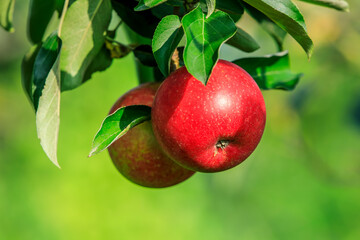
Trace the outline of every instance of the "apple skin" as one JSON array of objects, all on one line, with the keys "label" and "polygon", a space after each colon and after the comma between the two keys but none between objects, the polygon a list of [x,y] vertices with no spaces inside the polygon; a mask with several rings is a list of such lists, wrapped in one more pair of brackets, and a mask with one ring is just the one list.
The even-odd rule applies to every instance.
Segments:
[{"label": "apple skin", "polygon": [[265,127],[266,115],[265,103],[261,92],[255,81],[245,70],[230,62],[223,60],[219,60],[214,69],[206,86],[195,78],[183,67],[177,70],[167,77],[156,93],[152,111],[152,123],[155,136],[166,154],[179,164],[191,170],[203,172],[217,172],[231,168],[241,163],[254,151],[262,136]]},{"label": "apple skin", "polygon": [[[153,133],[152,126],[150,121],[146,121],[136,126],[130,130],[123,136],[108,147],[109,154],[114,164],[120,173],[132,182],[145,187],[158,188],[168,187],[179,183],[187,179],[194,174],[194,171],[189,170],[182,167],[177,164],[165,155],[162,151]],[[118,99],[111,109],[109,115],[121,107],[132,105],[146,105],[151,107],[153,102],[156,91],[159,87],[159,83],[145,83],[131,90]]]}]

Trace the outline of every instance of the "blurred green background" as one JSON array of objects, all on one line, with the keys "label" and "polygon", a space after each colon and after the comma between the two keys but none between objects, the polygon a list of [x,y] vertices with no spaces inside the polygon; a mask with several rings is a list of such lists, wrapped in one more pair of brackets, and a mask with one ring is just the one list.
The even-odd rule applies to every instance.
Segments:
[{"label": "blurred green background", "polygon": [[[15,16],[15,34],[8,34],[0,28],[0,239],[9,240],[22,239],[133,239],[210,239],[360,239],[360,9],[360,1],[352,0],[350,13],[339,13],[334,10],[298,3],[306,19],[309,32],[315,43],[315,51],[310,62],[293,39],[287,37],[285,47],[290,50],[293,71],[305,73],[299,85],[293,92],[275,91],[264,92],[268,113],[266,129],[262,141],[251,157],[238,167],[217,174],[206,174],[198,173],[183,183],[167,189],[147,189],[130,183],[116,171],[106,152],[87,159],[93,137],[114,101],[123,93],[137,85],[134,61],[132,56],[114,62],[110,69],[105,72],[95,74],[93,79],[74,91],[63,93],[61,101],[61,121],[59,141],[59,160],[62,170],[57,169],[47,158],[40,147],[36,134],[34,113],[22,89],[20,67],[22,56],[30,46],[26,38],[27,1],[17,1]],[[264,48],[250,55],[259,55],[275,52],[275,46],[269,37],[250,18],[246,17],[238,23],[253,35]],[[234,59],[245,55],[230,48],[222,48],[222,58]]]}]

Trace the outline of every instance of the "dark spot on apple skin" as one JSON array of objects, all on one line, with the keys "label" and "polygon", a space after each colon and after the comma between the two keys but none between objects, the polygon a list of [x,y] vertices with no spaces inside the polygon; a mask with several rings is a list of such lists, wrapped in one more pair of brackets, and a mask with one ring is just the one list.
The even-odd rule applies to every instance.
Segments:
[{"label": "dark spot on apple skin", "polygon": [[222,150],[224,149],[229,145],[230,141],[231,140],[227,140],[223,139],[221,140],[219,140],[216,144],[217,149],[222,149]]}]

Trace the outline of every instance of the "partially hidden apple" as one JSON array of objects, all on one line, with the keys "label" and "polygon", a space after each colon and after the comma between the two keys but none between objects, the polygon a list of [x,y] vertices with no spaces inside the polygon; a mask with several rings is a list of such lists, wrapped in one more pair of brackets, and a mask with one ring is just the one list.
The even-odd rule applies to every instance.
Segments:
[{"label": "partially hidden apple", "polygon": [[[123,136],[110,145],[108,149],[111,159],[121,174],[131,181],[135,183],[146,187],[159,188],[171,186],[181,182],[187,179],[195,173],[193,171],[183,168],[173,161],[163,153],[154,135],[150,121],[146,121],[136,126],[130,130]],[[153,102],[156,91],[159,87],[159,83],[145,83],[131,90],[118,99],[111,109],[109,115],[121,107],[132,105],[146,105],[151,107]]]},{"label": "partially hidden apple", "polygon": [[265,103],[261,92],[255,81],[245,70],[230,62],[220,59],[215,66],[206,86],[195,78],[183,67],[177,70],[167,77],[156,93],[152,111],[152,122],[155,135],[166,154],[179,164],[191,170],[203,172],[217,172],[231,168],[241,163],[254,151],[262,136],[265,127],[266,115]]}]

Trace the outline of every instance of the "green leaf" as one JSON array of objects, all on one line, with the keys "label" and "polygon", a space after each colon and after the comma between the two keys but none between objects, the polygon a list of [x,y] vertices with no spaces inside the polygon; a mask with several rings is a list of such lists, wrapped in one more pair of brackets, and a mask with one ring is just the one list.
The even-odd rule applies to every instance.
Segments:
[{"label": "green leaf", "polygon": [[279,53],[262,57],[258,57],[242,58],[232,62],[236,64],[241,67],[249,73],[254,79],[260,88],[264,90],[270,89],[274,89],[293,90],[297,84],[302,74],[295,74],[290,71],[289,55],[287,51]]},{"label": "green leaf", "polygon": [[61,46],[61,41],[55,33],[52,33],[42,45],[35,59],[33,68],[32,81],[32,97],[35,110],[37,111],[38,109],[40,99],[42,96],[43,92],[47,79],[49,75],[58,70],[58,60],[60,52]]},{"label": "green leaf", "polygon": [[34,61],[32,77],[32,98],[36,114],[36,120],[37,134],[40,140],[40,143],[45,153],[54,164],[59,167],[57,159],[57,147],[60,119],[60,72],[59,63],[61,48],[61,39],[55,34],[51,34],[42,45]]},{"label": "green leaf", "polygon": [[310,3],[322,6],[331,8],[342,11],[349,11],[349,5],[347,1],[343,0],[299,0],[301,1]]},{"label": "green leaf", "polygon": [[166,3],[173,6],[184,6],[184,0],[167,0]]},{"label": "green leaf", "polygon": [[102,151],[112,144],[115,141],[124,135],[132,128],[141,123],[145,121],[150,120],[151,116],[151,107],[143,105],[134,105],[120,108],[112,114],[106,117],[102,124],[93,141],[91,151],[89,157],[94,155]]},{"label": "green leaf", "polygon": [[160,70],[164,76],[168,76],[170,72],[170,68],[171,58],[174,51],[178,45],[182,38],[184,34],[179,17],[175,15],[171,15],[163,18],[160,22],[158,26],[155,31],[152,43],[152,48],[154,55],[156,61],[158,65]]},{"label": "green leaf", "polygon": [[37,55],[41,47],[40,43],[37,45],[33,46],[24,57],[22,61],[21,67],[22,83],[23,88],[26,94],[26,95],[33,105],[32,84],[32,79],[34,64]]},{"label": "green leaf", "polygon": [[137,47],[133,50],[133,51],[135,58],[142,64],[146,66],[153,67],[154,67],[157,65],[153,54],[152,49],[150,45],[141,45]]},{"label": "green leaf", "polygon": [[246,7],[246,10],[252,18],[253,17],[260,25],[274,40],[276,44],[279,51],[283,51],[283,43],[286,36],[287,32],[281,28],[264,14],[251,6],[245,3],[242,4]]},{"label": "green leaf", "polygon": [[5,30],[10,32],[14,32],[14,28],[12,27],[13,15],[15,0],[1,0],[0,3],[0,26],[2,26]]},{"label": "green leaf", "polygon": [[157,25],[161,21],[150,12],[152,11],[146,11],[136,12],[133,10],[136,5],[136,1],[130,0],[132,1],[126,0],[112,0],[112,5],[114,9],[121,19],[135,32],[143,37],[148,38],[152,38]]},{"label": "green leaf", "polygon": [[238,28],[235,35],[226,42],[228,44],[245,52],[251,52],[255,51],[261,47],[259,45],[250,35],[240,28]]},{"label": "green leaf", "polygon": [[138,4],[134,9],[136,11],[141,11],[149,9],[154,7],[158,5],[167,1],[168,0],[140,0]]},{"label": "green leaf", "polygon": [[161,19],[169,15],[173,15],[174,14],[178,16],[182,16],[186,14],[186,10],[184,5],[180,2],[182,4],[178,5],[179,4],[175,3],[174,2],[175,6],[170,4],[173,3],[170,1],[168,1],[155,7],[151,9],[152,14],[158,18]]},{"label": "green leaf", "polygon": [[61,16],[64,6],[65,2],[65,0],[55,0],[55,9],[58,13],[59,17]]},{"label": "green leaf", "polygon": [[307,54],[310,59],[312,53],[313,47],[313,43],[308,35],[305,24],[304,19],[296,5],[291,2],[291,0],[254,0],[242,0],[262,12],[277,24],[291,35],[303,48]]},{"label": "green leaf", "polygon": [[37,43],[41,42],[49,22],[51,19],[55,11],[56,1],[57,0],[31,0],[30,3],[29,13],[28,17],[27,28],[29,38],[33,43]]},{"label": "green leaf", "polygon": [[216,8],[229,14],[229,16],[234,20],[232,21],[237,22],[242,16],[244,12],[244,8],[243,7],[239,2],[238,0],[221,0],[216,2]]},{"label": "green leaf", "polygon": [[207,17],[206,15],[207,19],[215,10],[216,6],[216,0],[206,0],[207,10]]},{"label": "green leaf", "polygon": [[244,9],[242,5],[240,4],[238,0],[220,0],[216,2],[216,9],[219,9],[230,14],[241,15],[239,16],[243,15],[244,11]]},{"label": "green leaf", "polygon": [[98,72],[104,71],[105,70],[111,66],[112,62],[113,59],[111,58],[109,50],[104,46],[103,46],[100,51],[97,55],[92,61],[88,68],[87,68],[85,73],[84,76],[83,82],[87,81],[87,80],[91,79],[93,73]]},{"label": "green leaf", "polygon": [[101,49],[104,43],[105,38],[105,34],[111,18],[111,7],[110,0],[78,0],[71,4],[66,14],[62,30],[63,48],[61,58],[62,84],[61,87],[62,91],[73,89],[81,85],[84,80],[84,76],[86,71]]},{"label": "green leaf", "polygon": [[199,5],[192,11],[183,17],[182,22],[186,37],[186,44],[184,52],[184,60],[187,70],[197,79],[205,84],[206,84],[210,76],[214,66],[218,60],[220,46],[229,39],[236,33],[236,28],[235,24],[228,14],[220,11],[214,13],[206,19]]}]

